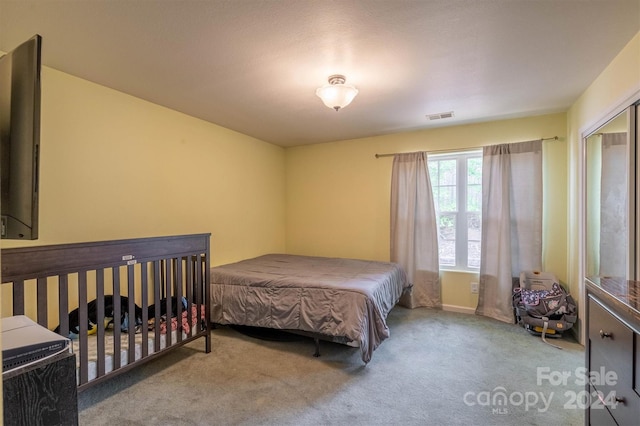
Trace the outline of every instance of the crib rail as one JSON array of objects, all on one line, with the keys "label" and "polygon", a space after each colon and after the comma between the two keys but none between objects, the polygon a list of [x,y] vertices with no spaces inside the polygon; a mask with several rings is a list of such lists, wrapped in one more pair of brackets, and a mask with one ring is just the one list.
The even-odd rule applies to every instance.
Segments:
[{"label": "crib rail", "polygon": [[[10,293],[11,303],[9,308],[4,303],[2,316],[29,315],[45,328],[54,329],[64,336],[77,330],[78,391],[115,374],[124,372],[173,348],[201,337],[205,337],[205,350],[208,354],[211,349],[208,290],[210,257],[209,234],[189,235],[2,249],[1,257],[3,301]],[[96,344],[96,372],[89,377],[89,326]],[[171,317],[176,317],[177,327],[174,334],[171,327]],[[113,318],[112,331],[106,324],[108,318]],[[186,329],[182,327],[185,320],[189,324],[197,324]],[[107,335],[113,341],[111,349],[107,343]],[[167,332],[163,334],[160,326],[163,321]],[[89,306],[95,307],[94,312],[89,312]],[[105,306],[113,308],[106,313]],[[77,318],[70,313],[77,312]]]}]

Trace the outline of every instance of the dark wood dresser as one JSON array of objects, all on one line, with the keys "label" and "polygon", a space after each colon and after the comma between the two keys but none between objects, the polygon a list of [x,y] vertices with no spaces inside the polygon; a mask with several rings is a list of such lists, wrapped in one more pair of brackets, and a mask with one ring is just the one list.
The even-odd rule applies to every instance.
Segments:
[{"label": "dark wood dresser", "polygon": [[63,353],[32,365],[23,367],[10,371],[3,375],[3,421],[5,426],[14,425],[68,425],[73,426],[78,424],[76,369],[75,355],[71,353]]},{"label": "dark wood dresser", "polygon": [[587,338],[586,347],[586,366],[590,380],[586,390],[591,400],[586,402],[587,408],[585,419],[586,425],[640,425],[640,282],[611,278],[587,278],[586,283],[587,298],[586,323]]}]

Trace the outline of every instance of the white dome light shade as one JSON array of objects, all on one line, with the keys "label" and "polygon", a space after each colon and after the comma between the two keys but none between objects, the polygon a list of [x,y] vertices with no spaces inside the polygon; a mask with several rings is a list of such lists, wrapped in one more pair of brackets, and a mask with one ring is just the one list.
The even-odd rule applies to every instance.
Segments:
[{"label": "white dome light shade", "polygon": [[320,98],[327,107],[337,110],[336,111],[349,105],[358,93],[358,91],[355,87],[348,85],[344,85],[345,77],[341,75],[335,75],[328,77],[329,84],[317,89],[315,94]]}]

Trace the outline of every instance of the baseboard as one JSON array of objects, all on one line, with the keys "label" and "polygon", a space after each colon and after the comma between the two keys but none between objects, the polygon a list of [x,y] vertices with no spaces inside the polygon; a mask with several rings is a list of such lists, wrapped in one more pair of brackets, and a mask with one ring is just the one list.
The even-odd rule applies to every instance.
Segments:
[{"label": "baseboard", "polygon": [[475,314],[475,308],[466,307],[462,306],[452,305],[443,304],[441,308],[445,311],[448,311],[461,313],[470,314]]}]

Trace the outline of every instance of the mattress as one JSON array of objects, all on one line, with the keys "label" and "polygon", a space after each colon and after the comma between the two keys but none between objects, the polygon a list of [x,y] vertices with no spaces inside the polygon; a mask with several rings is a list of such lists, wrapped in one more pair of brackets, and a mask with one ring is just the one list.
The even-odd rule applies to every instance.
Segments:
[{"label": "mattress", "polygon": [[[88,337],[88,383],[98,377],[98,361],[97,338],[93,335]],[[105,337],[105,357],[104,362],[105,374],[115,370],[114,343],[114,337],[111,331]],[[129,342],[128,333],[124,332],[120,335],[120,367],[124,367],[129,363],[128,358],[128,354]],[[144,344],[141,334],[136,334],[134,344],[135,361],[142,359],[142,349]],[[80,385],[80,373],[79,340],[73,340],[73,350],[76,355],[76,382]],[[146,343],[148,356],[155,353],[155,336],[153,332],[150,332]],[[167,346],[166,334],[160,334],[160,351],[164,350]],[[177,331],[173,330],[171,334],[171,342],[175,343],[177,340]],[[187,339],[188,335],[182,332],[182,338]]]},{"label": "mattress", "polygon": [[367,364],[371,359],[373,351],[390,335],[386,320],[388,314],[409,286],[404,270],[395,263],[350,259],[277,254],[269,254],[255,258],[211,268],[211,321],[220,324],[230,324],[300,331],[331,337],[360,348],[363,361]]},{"label": "mattress", "polygon": [[[200,317],[198,317],[198,310],[196,305],[192,305],[190,315],[188,311],[183,311],[181,322],[175,316],[168,322],[160,322],[159,347],[159,352],[167,348],[167,328],[171,327],[171,345],[176,344],[178,337],[178,333],[182,332],[181,340],[187,340],[190,336],[191,327],[196,327],[200,320],[205,318],[205,306],[200,304]],[[88,383],[98,377],[98,341],[97,334],[87,335]],[[104,370],[106,374],[116,369],[115,358],[115,336],[112,328],[105,330],[104,341],[105,352],[104,359]],[[129,335],[127,331],[120,331],[120,367],[126,366],[129,362]],[[132,342],[134,354],[134,361],[140,360],[143,356],[143,348],[145,344],[142,333],[137,331]],[[155,340],[157,335],[151,326],[148,331],[146,340],[147,350],[146,357],[156,352]],[[72,344],[73,353],[76,353],[76,382],[80,385],[80,343],[78,339],[73,339]]]}]

